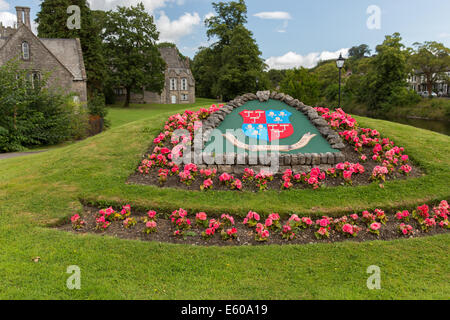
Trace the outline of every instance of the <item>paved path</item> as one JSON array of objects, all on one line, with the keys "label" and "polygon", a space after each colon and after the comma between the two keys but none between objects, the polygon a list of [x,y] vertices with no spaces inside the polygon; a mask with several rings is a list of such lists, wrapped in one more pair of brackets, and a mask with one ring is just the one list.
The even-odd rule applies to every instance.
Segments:
[{"label": "paved path", "polygon": [[0,153],[0,160],[5,159],[11,158],[20,157],[32,154],[43,153],[41,152],[45,152],[48,150],[41,150],[43,151],[38,151],[24,152],[6,153]]}]

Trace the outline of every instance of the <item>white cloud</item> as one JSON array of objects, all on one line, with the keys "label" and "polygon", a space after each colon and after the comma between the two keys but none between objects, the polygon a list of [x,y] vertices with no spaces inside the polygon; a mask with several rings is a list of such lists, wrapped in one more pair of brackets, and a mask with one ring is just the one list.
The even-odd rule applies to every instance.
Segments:
[{"label": "white cloud", "polygon": [[344,57],[348,57],[348,48],[344,48],[334,52],[324,51],[320,53],[310,53],[304,56],[291,51],[282,56],[276,57],[271,57],[266,60],[266,64],[268,65],[270,69],[289,69],[302,67],[309,68],[315,67],[319,61],[325,60],[336,59],[338,58],[341,52]]},{"label": "white cloud", "polygon": [[159,32],[160,32],[160,42],[172,42],[177,43],[179,39],[183,37],[192,33],[194,26],[199,25],[201,21],[199,14],[195,12],[193,14],[189,13],[186,13],[176,20],[171,21],[164,11],[160,11],[160,16],[155,22]]},{"label": "white cloud", "polygon": [[445,33],[441,33],[437,36],[440,38],[450,38],[450,33],[446,33],[444,32]]},{"label": "white cloud", "polygon": [[17,20],[17,19],[16,15],[9,12],[0,12],[0,21],[4,26],[8,26],[12,27],[16,24]]},{"label": "white cloud", "polygon": [[291,15],[287,12],[279,11],[273,11],[271,12],[262,12],[254,14],[254,16],[262,19],[281,20],[288,20],[292,19]]},{"label": "white cloud", "polygon": [[8,2],[5,1],[7,0],[0,0],[0,10],[9,10],[9,6]]},{"label": "white cloud", "polygon": [[211,12],[207,13],[204,17],[204,20],[211,18],[215,16],[215,13]]}]

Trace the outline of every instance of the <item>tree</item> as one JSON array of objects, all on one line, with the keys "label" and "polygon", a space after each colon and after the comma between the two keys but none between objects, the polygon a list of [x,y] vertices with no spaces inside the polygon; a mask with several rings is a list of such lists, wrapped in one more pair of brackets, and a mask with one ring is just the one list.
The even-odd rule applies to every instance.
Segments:
[{"label": "tree", "polygon": [[450,70],[450,49],[446,47],[441,43],[433,41],[428,41],[422,44],[420,43],[415,43],[416,50],[414,51],[409,60],[410,65],[416,70],[424,73],[428,93],[431,97],[433,86],[438,80],[444,80],[446,71]]},{"label": "tree", "polygon": [[402,39],[399,33],[393,33],[395,34],[386,36],[384,42],[376,47],[377,54],[374,58],[370,60],[370,66],[367,71],[367,73],[362,79],[359,91],[359,100],[366,103],[370,111],[375,115],[382,111],[396,104],[396,99],[401,96],[407,94],[406,84],[406,80],[409,70],[407,62],[408,56],[408,51],[404,49],[404,45],[401,42]]},{"label": "tree", "polygon": [[263,74],[265,64],[260,57],[261,53],[255,41],[253,40],[251,32],[243,26],[237,26],[234,30],[229,45],[224,47],[221,53],[221,67],[217,75],[218,78],[213,87],[213,92],[217,95],[221,94],[225,100],[233,99],[237,95],[248,92],[255,92],[267,86],[267,82],[266,78]]},{"label": "tree", "polygon": [[253,35],[244,25],[247,21],[247,8],[244,0],[237,1],[213,3],[213,7],[216,12],[215,16],[205,20],[205,24],[207,28],[207,35],[209,39],[216,38],[216,42],[208,48],[203,48],[194,56],[193,71],[197,86],[198,92],[207,93],[212,97],[222,96],[224,100],[230,99],[240,94],[251,91],[264,89],[269,87],[268,77],[263,73],[266,66],[262,58],[260,57],[261,53]]},{"label": "tree", "polygon": [[110,71],[112,82],[116,85],[126,88],[126,99],[124,104],[125,108],[129,106],[131,95],[131,91],[146,90],[156,92],[161,92],[164,86],[165,77],[164,73],[165,69],[165,63],[161,56],[156,43],[159,37],[159,33],[156,28],[153,17],[146,13],[144,6],[141,2],[135,7],[117,7],[117,11],[109,11],[105,23],[103,36],[106,48],[108,66]]},{"label": "tree", "polygon": [[[106,73],[106,67],[100,35],[102,27],[94,17],[93,13],[90,9],[86,0],[44,0],[41,4],[41,10],[37,15],[36,21],[38,24],[38,36],[42,38],[79,38],[81,43],[88,82],[88,90],[90,95],[95,91],[102,91]],[[67,12],[67,8],[72,5],[76,5],[80,8],[81,22],[81,29],[69,29],[67,26],[67,20],[70,16]]]},{"label": "tree", "polygon": [[305,103],[305,104],[314,105],[318,102],[320,95],[320,84],[318,79],[316,75],[310,72],[305,68],[301,67],[300,69],[296,69],[288,70],[284,79],[281,84],[281,91]]},{"label": "tree", "polygon": [[216,37],[220,40],[214,45],[221,47],[229,45],[234,31],[236,27],[244,25],[247,21],[247,7],[244,0],[237,1],[212,3],[216,15],[208,19],[206,19],[205,24],[207,28],[207,33],[208,39]]},{"label": "tree", "polygon": [[369,46],[365,44],[362,44],[358,46],[353,46],[353,47],[349,49],[349,57],[352,58],[357,59],[361,59],[365,57],[366,55],[370,55],[371,51],[369,48]]},{"label": "tree", "polygon": [[207,48],[203,47],[202,46],[196,54],[193,60],[192,66],[192,70],[194,77],[196,80],[196,91],[197,95],[202,97],[209,98],[214,98],[218,97],[214,95],[212,86],[217,80],[217,63],[216,56],[214,52],[215,51],[208,47]]}]

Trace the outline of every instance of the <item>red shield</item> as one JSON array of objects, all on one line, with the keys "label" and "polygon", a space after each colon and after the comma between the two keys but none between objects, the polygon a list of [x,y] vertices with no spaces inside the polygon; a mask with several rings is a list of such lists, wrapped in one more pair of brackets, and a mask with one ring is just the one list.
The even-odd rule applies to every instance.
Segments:
[{"label": "red shield", "polygon": [[251,111],[249,110],[245,110],[240,113],[239,114],[243,117],[245,125],[246,124],[266,124],[266,118],[265,111],[261,110],[255,110]]},{"label": "red shield", "polygon": [[292,125],[293,124],[268,124],[268,127],[269,141],[280,140],[286,138],[290,136],[294,133],[294,129]]}]

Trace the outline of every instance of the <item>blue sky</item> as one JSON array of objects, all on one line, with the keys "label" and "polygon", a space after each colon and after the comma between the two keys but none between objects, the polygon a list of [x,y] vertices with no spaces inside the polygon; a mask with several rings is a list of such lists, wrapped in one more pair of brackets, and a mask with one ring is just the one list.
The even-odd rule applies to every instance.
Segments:
[{"label": "blue sky", "polygon": [[[354,45],[365,43],[372,48],[383,41],[385,35],[400,32],[406,45],[427,40],[440,41],[450,48],[450,0],[429,0],[425,1],[409,0],[274,0],[247,0],[248,12],[248,27],[253,33],[268,64],[275,68],[303,66],[310,67],[316,64],[320,59],[333,58],[340,52],[346,53],[347,49]],[[142,1],[150,13],[154,15],[163,40],[175,42],[184,54],[193,57],[199,46],[208,45],[203,22],[205,16],[213,12],[211,1],[203,0],[91,0],[91,8],[96,9],[110,9],[118,5],[129,5]],[[12,19],[15,5],[31,6],[33,18],[39,10],[40,0],[0,0],[0,20],[7,23]],[[374,11],[366,12],[370,6],[376,6]],[[367,24],[369,19],[371,23],[369,28]]]}]

